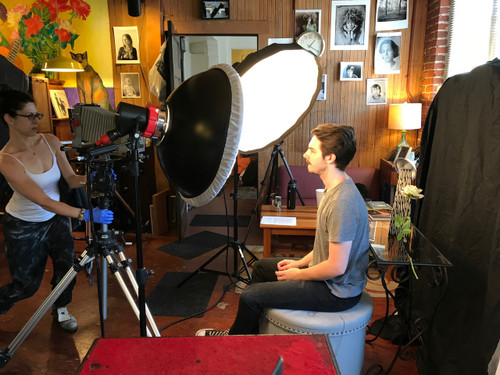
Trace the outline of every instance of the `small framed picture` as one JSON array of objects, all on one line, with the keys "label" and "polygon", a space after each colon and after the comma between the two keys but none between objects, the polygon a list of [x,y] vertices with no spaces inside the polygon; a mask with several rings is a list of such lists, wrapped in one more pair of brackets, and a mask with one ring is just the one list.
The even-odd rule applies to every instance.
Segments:
[{"label": "small framed picture", "polygon": [[331,30],[330,47],[331,50],[364,50],[368,49],[370,0],[356,0],[342,1],[332,0],[332,14],[331,18],[332,22]]},{"label": "small framed picture", "polygon": [[50,96],[52,104],[56,118],[69,118],[69,111],[68,111],[70,107],[68,103],[67,97],[64,90],[50,90]]},{"label": "small framed picture", "polygon": [[400,74],[400,62],[401,40],[401,32],[392,32],[390,33],[378,33],[376,39],[374,66],[375,74]]},{"label": "small framed picture", "polygon": [[321,19],[321,9],[316,9],[312,10],[295,10],[295,26],[294,39],[296,40],[300,34],[306,31],[313,31],[321,33],[320,29]]},{"label": "small framed picture", "polygon": [[387,1],[377,0],[376,15],[376,24],[375,31],[404,29],[408,28],[408,1],[402,1],[396,6],[394,6]]},{"label": "small framed picture", "polygon": [[363,62],[340,62],[340,81],[361,81],[363,76]]},{"label": "small framed picture", "polygon": [[122,98],[141,98],[140,87],[139,73],[120,73],[121,81],[121,86]]},{"label": "small framed picture", "polygon": [[327,74],[322,74],[321,84],[321,88],[319,94],[318,92],[317,100],[326,100],[326,96],[327,90],[326,92],[327,86]]},{"label": "small framed picture", "polygon": [[140,53],[138,32],[137,25],[132,27],[113,27],[115,48],[116,58],[116,64],[140,64]]},{"label": "small framed picture", "polygon": [[372,105],[387,104],[387,78],[379,78],[377,79],[367,79],[366,98],[367,98],[366,103],[368,105]]}]

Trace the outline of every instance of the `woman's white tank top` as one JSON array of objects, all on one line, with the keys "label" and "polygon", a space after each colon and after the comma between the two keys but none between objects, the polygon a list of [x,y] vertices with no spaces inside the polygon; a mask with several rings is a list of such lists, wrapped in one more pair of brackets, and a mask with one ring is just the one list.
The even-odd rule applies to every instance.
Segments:
[{"label": "woman's white tank top", "polygon": [[[55,213],[46,210],[25,197],[14,189],[13,190],[13,194],[5,208],[6,212],[15,217],[22,220],[32,222],[43,222],[48,220],[55,216]],[[15,159],[23,166],[28,177],[29,177],[53,200],[59,201],[60,197],[58,183],[61,177],[61,174],[58,166],[56,157],[42,133],[41,135],[52,155],[52,167],[47,171],[40,174],[36,174],[29,172],[21,161],[16,157],[10,154],[2,153],[2,154],[11,156]]]}]

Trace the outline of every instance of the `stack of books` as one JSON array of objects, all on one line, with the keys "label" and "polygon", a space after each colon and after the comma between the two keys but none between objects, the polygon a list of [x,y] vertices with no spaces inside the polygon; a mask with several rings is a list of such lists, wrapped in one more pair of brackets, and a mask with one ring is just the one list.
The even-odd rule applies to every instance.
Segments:
[{"label": "stack of books", "polygon": [[392,206],[383,201],[368,201],[366,203],[370,220],[373,221],[390,221],[392,214]]}]

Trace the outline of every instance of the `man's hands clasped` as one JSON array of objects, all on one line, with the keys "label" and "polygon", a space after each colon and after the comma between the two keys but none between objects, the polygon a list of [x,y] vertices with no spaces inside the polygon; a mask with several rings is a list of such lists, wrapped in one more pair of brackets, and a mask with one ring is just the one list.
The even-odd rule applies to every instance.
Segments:
[{"label": "man's hands clasped", "polygon": [[301,263],[296,260],[292,260],[286,259],[278,263],[278,271],[275,272],[278,281],[296,280],[300,280],[301,267]]}]

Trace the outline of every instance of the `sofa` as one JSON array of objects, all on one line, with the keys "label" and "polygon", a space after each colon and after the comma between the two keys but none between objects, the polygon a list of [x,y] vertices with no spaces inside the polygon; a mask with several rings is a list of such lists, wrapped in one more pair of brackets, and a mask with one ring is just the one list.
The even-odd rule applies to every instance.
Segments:
[{"label": "sofa", "polygon": [[[316,189],[320,188],[324,188],[324,184],[318,175],[312,174],[308,172],[307,166],[289,166],[297,185],[297,189],[302,197],[306,206],[316,206]],[[357,167],[347,167],[345,171],[352,179],[356,183],[362,184],[366,187],[367,193],[367,199],[375,201],[380,200],[380,189],[379,170],[375,168]],[[290,178],[286,167],[283,165],[278,168],[278,183],[277,194],[282,197],[283,206],[286,206],[287,196],[287,189]],[[296,195],[296,206],[302,205],[298,196]]]}]

